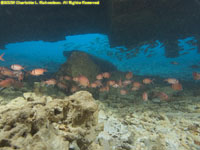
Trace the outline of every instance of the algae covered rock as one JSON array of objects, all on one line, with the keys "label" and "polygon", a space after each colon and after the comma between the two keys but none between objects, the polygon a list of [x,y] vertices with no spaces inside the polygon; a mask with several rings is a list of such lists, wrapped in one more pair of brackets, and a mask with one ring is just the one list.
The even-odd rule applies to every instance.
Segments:
[{"label": "algae covered rock", "polygon": [[99,128],[97,123],[98,117],[98,106],[89,92],[84,91],[80,91],[71,96],[67,97],[63,99],[54,99],[48,96],[39,96],[33,93],[24,93],[24,97],[20,97],[13,100],[8,104],[0,107],[0,126],[1,130],[0,135],[0,147],[4,149],[40,150],[42,149],[55,150],[68,150],[75,145],[81,150],[90,150],[92,147],[97,146],[94,142],[96,136],[97,136]]},{"label": "algae covered rock", "polygon": [[68,51],[70,52],[65,51],[64,54],[67,58],[67,60],[61,67],[57,74],[59,76],[67,75],[72,77],[76,77],[82,75],[86,76],[88,79],[93,81],[96,79],[96,75],[100,73],[108,71],[108,72],[117,70],[115,66],[109,62],[103,60],[91,55],[84,52],[79,51],[75,50],[77,51]]}]

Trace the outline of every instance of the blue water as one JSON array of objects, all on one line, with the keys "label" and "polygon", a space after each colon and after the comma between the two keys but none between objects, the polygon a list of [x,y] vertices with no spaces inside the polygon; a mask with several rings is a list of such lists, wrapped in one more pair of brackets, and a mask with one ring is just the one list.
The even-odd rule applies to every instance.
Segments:
[{"label": "blue water", "polygon": [[[129,59],[126,58],[127,51],[126,53],[121,53],[120,50],[121,49],[127,50],[124,46],[120,47],[110,48],[109,41],[107,36],[102,34],[85,34],[83,35],[66,36],[66,40],[62,41],[54,42],[32,41],[23,42],[19,43],[14,43],[6,45],[6,50],[0,50],[1,53],[5,52],[4,58],[5,62],[1,61],[0,66],[4,66],[8,67],[13,64],[19,64],[25,66],[26,70],[30,70],[34,68],[46,68],[50,72],[56,72],[59,68],[60,65],[66,61],[66,59],[63,55],[63,51],[81,50],[109,61],[116,65],[119,70],[124,71],[131,71],[136,74],[141,75],[157,75],[161,77],[174,77],[179,79],[188,80],[192,80],[192,72],[195,71],[200,72],[200,68],[194,69],[188,66],[195,65],[200,65],[200,55],[197,51],[197,47],[187,43],[187,41],[196,41],[194,37],[189,37],[185,39],[179,39],[179,45],[183,49],[178,53],[181,54],[188,53],[175,58],[166,58],[164,54],[164,48],[163,44],[156,40],[156,47],[149,48],[146,54],[145,50],[148,46],[148,44],[140,47],[140,51],[137,56]],[[178,65],[174,65],[169,62],[174,61],[179,63]],[[119,60],[116,54],[120,55],[121,60]],[[151,53],[152,57],[146,57]]]}]

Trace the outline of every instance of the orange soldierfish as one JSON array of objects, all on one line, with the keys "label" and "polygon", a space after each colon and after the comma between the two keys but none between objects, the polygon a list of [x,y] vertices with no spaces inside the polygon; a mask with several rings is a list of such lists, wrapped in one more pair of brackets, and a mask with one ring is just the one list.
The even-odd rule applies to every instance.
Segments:
[{"label": "orange soldierfish", "polygon": [[12,66],[11,64],[11,69],[17,71],[24,70],[24,67],[20,66],[22,65],[17,64],[13,64]]},{"label": "orange soldierfish", "polygon": [[137,87],[138,89],[143,85],[139,82],[133,82],[133,87]]},{"label": "orange soldierfish", "polygon": [[196,72],[193,72],[193,76],[194,80],[200,80],[200,73]]},{"label": "orange soldierfish", "polygon": [[98,74],[96,77],[97,80],[102,80],[103,78],[103,74]]},{"label": "orange soldierfish", "polygon": [[145,84],[149,84],[153,83],[153,80],[149,78],[145,78],[144,80],[143,78],[143,83]]},{"label": "orange soldierfish", "polygon": [[174,83],[176,84],[172,84],[172,89],[177,90],[175,91],[179,91],[183,90],[182,85],[179,83]]},{"label": "orange soldierfish", "polygon": [[104,78],[110,78],[111,75],[109,74],[111,73],[105,72],[102,74]]},{"label": "orange soldierfish", "polygon": [[147,101],[148,100],[148,96],[147,92],[144,92],[142,95],[142,97],[143,101]]},{"label": "orange soldierfish", "polygon": [[46,73],[47,71],[48,70],[41,68],[36,68],[38,69],[33,69],[30,73],[31,75],[36,76],[43,75],[45,71]]},{"label": "orange soldierfish", "polygon": [[120,91],[121,96],[122,95],[126,95],[128,92],[126,90],[122,89]]},{"label": "orange soldierfish", "polygon": [[78,79],[79,84],[84,87],[85,87],[89,86],[89,81],[87,77],[85,76],[79,76]]},{"label": "orange soldierfish", "polygon": [[128,72],[125,77],[127,77],[125,78],[129,80],[133,77],[133,73],[132,72]]},{"label": "orange soldierfish", "polygon": [[174,78],[170,78],[163,80],[167,82],[170,84],[175,84],[180,82],[176,79]]},{"label": "orange soldierfish", "polygon": [[55,84],[59,87],[57,88],[63,89],[67,89],[67,85],[61,82],[57,82],[59,83]]},{"label": "orange soldierfish", "polygon": [[9,87],[14,83],[14,79],[10,78],[6,78],[5,80],[1,80],[0,83],[0,87]]},{"label": "orange soldierfish", "polygon": [[54,85],[58,82],[56,80],[52,78],[52,79],[47,80],[42,83],[49,85]]},{"label": "orange soldierfish", "polygon": [[162,92],[158,92],[157,95],[161,100],[166,101],[169,99],[168,95],[166,93]]},{"label": "orange soldierfish", "polygon": [[12,71],[7,68],[3,67],[1,67],[0,70],[0,74],[1,74],[5,76],[14,77],[14,75],[13,71]]}]

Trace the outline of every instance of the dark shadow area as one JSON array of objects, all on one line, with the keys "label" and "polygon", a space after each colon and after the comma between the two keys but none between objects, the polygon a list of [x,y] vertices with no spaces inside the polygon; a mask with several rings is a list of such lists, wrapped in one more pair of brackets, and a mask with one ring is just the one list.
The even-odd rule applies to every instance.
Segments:
[{"label": "dark shadow area", "polygon": [[110,41],[111,47],[119,46],[123,45],[130,49],[144,42],[159,40],[165,43],[166,49],[166,57],[178,57],[178,47],[176,44],[177,39],[184,38],[191,36],[199,37],[200,29],[199,31],[200,21],[200,6],[198,0],[174,0],[173,2],[169,0],[162,1],[158,0],[122,0],[124,1],[118,0],[113,1],[111,0],[100,0],[100,5],[81,5],[77,6],[65,5],[21,5],[23,6],[15,5],[11,5],[7,6],[1,5],[0,14],[0,19],[2,23],[0,25],[1,30],[0,39],[0,48],[4,48],[5,44],[11,43],[36,40],[40,40],[52,42],[62,40],[64,40],[66,35],[72,35],[90,33],[100,33],[107,34]]}]

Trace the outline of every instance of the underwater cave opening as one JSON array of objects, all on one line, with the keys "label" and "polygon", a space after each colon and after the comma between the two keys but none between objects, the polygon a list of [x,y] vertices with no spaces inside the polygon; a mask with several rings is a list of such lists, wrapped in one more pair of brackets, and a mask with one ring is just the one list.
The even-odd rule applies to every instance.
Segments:
[{"label": "underwater cave opening", "polygon": [[197,46],[194,44],[196,41],[194,37],[189,37],[185,39],[181,39],[178,41],[180,49],[178,57],[170,58],[165,58],[165,48],[161,42],[157,41],[154,42],[153,47],[150,43],[142,45],[138,48],[128,49],[125,47],[117,47],[111,48],[109,44],[109,40],[107,35],[100,34],[96,34],[84,34],[80,35],[66,36],[66,39],[61,41],[55,42],[33,41],[22,42],[18,43],[14,43],[6,45],[6,49],[1,51],[1,53],[5,52],[4,57],[5,61],[1,61],[1,66],[9,67],[13,64],[19,64],[25,67],[26,70],[30,70],[36,68],[44,68],[48,70],[48,72],[55,72],[59,69],[60,65],[66,61],[66,58],[63,54],[64,51],[80,50],[108,61],[112,63],[121,71],[131,71],[138,75],[150,75],[164,77],[173,77],[181,79],[188,80],[192,79],[192,72],[200,72],[200,58]]}]

